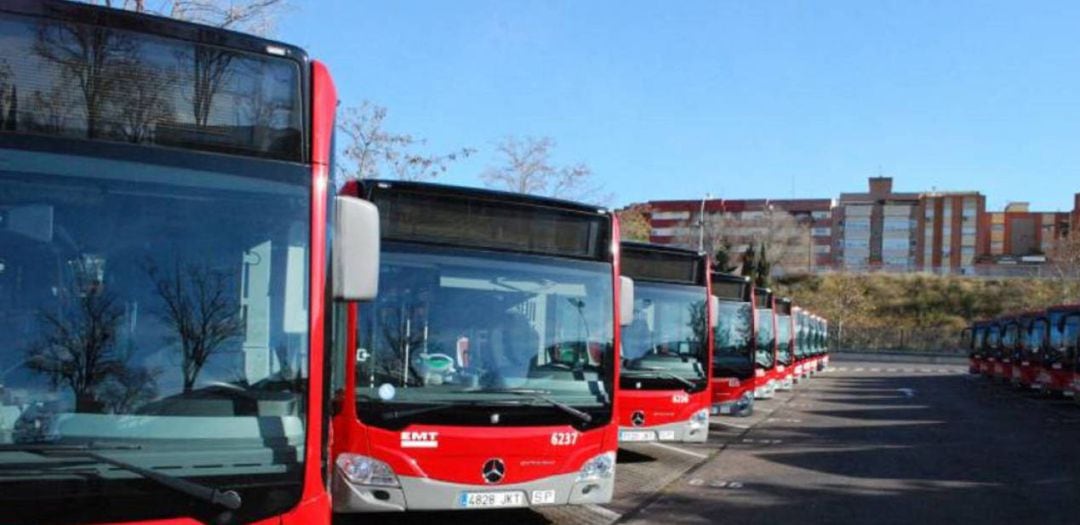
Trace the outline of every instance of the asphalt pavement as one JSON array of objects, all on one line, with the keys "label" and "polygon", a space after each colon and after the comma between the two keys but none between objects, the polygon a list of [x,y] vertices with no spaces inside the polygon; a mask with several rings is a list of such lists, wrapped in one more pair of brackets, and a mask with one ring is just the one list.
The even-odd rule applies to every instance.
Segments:
[{"label": "asphalt pavement", "polygon": [[[1028,523],[1044,525],[1080,523],[1080,408],[1070,400],[1051,400],[967,374],[963,365],[835,361],[828,371],[771,400],[759,401],[753,417],[713,417],[709,444],[633,444],[619,450],[615,499],[609,505],[502,511],[428,513],[378,516],[379,523],[566,524],[650,523],[665,524],[731,523],[740,525],[797,523],[848,524],[978,523],[982,525]],[[339,517],[338,523],[370,523],[371,516]]]}]

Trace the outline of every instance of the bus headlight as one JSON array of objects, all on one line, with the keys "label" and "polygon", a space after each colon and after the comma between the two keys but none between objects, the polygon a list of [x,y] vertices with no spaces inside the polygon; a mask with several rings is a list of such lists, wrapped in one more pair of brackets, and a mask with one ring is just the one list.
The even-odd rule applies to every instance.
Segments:
[{"label": "bus headlight", "polygon": [[394,487],[399,486],[399,482],[393,470],[385,463],[366,456],[361,455],[344,453],[339,455],[336,461],[337,466],[349,481],[357,484]]},{"label": "bus headlight", "polygon": [[708,424],[709,416],[709,409],[703,409],[693,413],[690,419],[690,424],[689,422],[691,428],[700,428],[705,426]]},{"label": "bus headlight", "polygon": [[615,452],[606,452],[595,457],[587,461],[582,467],[576,481],[580,482],[585,481],[591,481],[613,477],[615,465]]}]

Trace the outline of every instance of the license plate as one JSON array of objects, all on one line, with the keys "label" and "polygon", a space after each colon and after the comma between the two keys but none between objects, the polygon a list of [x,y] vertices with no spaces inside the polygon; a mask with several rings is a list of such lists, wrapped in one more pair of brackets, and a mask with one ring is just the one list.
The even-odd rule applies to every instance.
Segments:
[{"label": "license plate", "polygon": [[629,442],[656,441],[656,436],[655,432],[649,431],[621,431],[619,441]]},{"label": "license plate", "polygon": [[527,505],[524,492],[518,491],[501,491],[499,492],[465,492],[460,494],[459,501],[459,506],[463,508],[492,508],[523,507]]},{"label": "license plate", "polygon": [[674,441],[676,438],[676,434],[674,430],[667,430],[665,431],[663,430],[659,432],[658,439],[661,441]]}]

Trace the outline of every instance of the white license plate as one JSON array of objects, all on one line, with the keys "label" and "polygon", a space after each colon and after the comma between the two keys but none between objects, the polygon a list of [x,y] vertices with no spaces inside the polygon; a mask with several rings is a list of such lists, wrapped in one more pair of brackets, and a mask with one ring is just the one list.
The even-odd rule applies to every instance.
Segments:
[{"label": "white license plate", "polygon": [[661,441],[674,441],[676,438],[676,432],[673,430],[660,430],[657,438]]},{"label": "white license plate", "polygon": [[656,441],[656,434],[652,431],[621,431],[619,441],[629,442]]},{"label": "white license plate", "polygon": [[525,493],[520,491],[501,491],[499,492],[465,492],[460,494],[459,501],[459,506],[463,508],[492,508],[523,507],[527,505]]}]

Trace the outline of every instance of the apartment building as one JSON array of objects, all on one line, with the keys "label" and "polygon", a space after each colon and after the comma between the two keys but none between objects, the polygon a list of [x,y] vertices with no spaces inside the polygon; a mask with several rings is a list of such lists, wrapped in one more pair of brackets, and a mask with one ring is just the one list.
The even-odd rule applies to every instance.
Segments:
[{"label": "apartment building", "polygon": [[842,193],[834,213],[833,238],[833,254],[839,268],[854,271],[882,270],[891,271],[913,271],[916,266],[916,226],[921,194],[914,192],[894,192],[892,177],[871,177],[868,191],[863,193]]},{"label": "apartment building", "polygon": [[989,232],[988,238],[984,241],[981,263],[989,264],[1041,263],[1047,261],[1047,255],[1053,252],[1056,243],[1070,233],[1071,225],[1076,219],[1077,212],[1033,212],[1027,202],[1014,202],[1008,204],[1003,211],[986,213],[984,222]]},{"label": "apartment building", "polygon": [[917,214],[915,260],[916,269],[936,273],[972,274],[981,247],[987,243],[987,228],[979,223],[986,213],[985,197],[978,192],[934,192],[921,194]]}]

